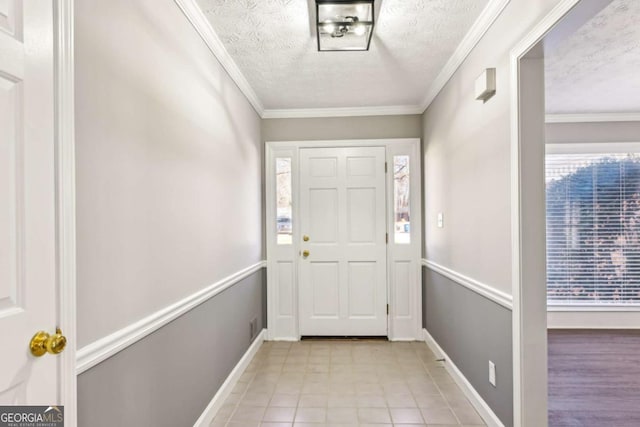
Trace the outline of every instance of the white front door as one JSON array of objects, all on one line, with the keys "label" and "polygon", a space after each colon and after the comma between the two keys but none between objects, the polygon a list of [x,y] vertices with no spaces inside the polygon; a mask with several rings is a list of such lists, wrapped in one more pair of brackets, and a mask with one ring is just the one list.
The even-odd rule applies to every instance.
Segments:
[{"label": "white front door", "polygon": [[0,334],[3,349],[0,353],[0,405],[28,404],[33,405],[53,405],[59,403],[58,388],[58,358],[48,354],[37,359],[29,352],[29,341],[38,330],[54,333],[56,325],[57,294],[56,287],[56,241],[54,120],[53,1],[0,0]]},{"label": "white front door", "polygon": [[387,336],[387,300],[385,186],[385,147],[360,147],[355,148],[310,148],[300,149],[300,223],[302,238],[299,268],[300,316],[300,336]]}]

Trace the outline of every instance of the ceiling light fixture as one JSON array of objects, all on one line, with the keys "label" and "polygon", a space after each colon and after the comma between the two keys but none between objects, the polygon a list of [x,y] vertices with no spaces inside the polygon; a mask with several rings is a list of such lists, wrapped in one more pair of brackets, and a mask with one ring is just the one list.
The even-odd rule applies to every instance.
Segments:
[{"label": "ceiling light fixture", "polygon": [[369,50],[374,24],[374,0],[316,0],[316,16],[318,47],[318,51],[364,51]]}]

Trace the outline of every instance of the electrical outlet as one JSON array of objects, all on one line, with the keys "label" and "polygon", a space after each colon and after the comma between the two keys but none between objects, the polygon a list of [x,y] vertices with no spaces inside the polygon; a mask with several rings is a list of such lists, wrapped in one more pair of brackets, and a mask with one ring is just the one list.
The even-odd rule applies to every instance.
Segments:
[{"label": "electrical outlet", "polygon": [[489,380],[490,384],[496,387],[496,369],[495,364],[491,361],[489,361]]}]

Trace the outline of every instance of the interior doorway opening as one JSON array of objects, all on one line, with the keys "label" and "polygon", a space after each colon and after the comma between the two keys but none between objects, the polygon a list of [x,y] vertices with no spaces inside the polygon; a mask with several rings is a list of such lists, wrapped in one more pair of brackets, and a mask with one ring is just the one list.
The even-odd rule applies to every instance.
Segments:
[{"label": "interior doorway opening", "polygon": [[[513,194],[514,396],[515,425],[618,425],[637,422],[631,405],[625,409],[621,406],[624,400],[608,394],[601,384],[583,385],[594,379],[581,374],[590,356],[587,347],[603,349],[600,335],[608,327],[637,328],[636,287],[633,248],[626,217],[632,216],[635,189],[627,190],[635,175],[635,142],[628,131],[634,115],[628,112],[611,110],[611,105],[625,105],[622,86],[632,78],[623,74],[613,77],[611,65],[634,50],[614,47],[614,39],[624,39],[626,32],[620,32],[620,24],[606,25],[629,17],[634,7],[622,0],[581,1],[569,0],[560,3],[512,52],[513,88],[512,167]],[[606,48],[593,50],[601,37],[607,37]],[[634,335],[627,330],[610,334],[613,338]],[[577,62],[581,62],[572,74],[561,73]],[[571,388],[571,374],[582,386]],[[600,33],[608,28],[615,31],[607,36]],[[575,359],[563,357],[573,350]],[[628,59],[618,71],[628,69]],[[580,408],[572,415],[571,404]],[[598,77],[597,68],[608,75]],[[594,82],[604,77],[602,85]],[[593,335],[593,328],[601,329]]]}]

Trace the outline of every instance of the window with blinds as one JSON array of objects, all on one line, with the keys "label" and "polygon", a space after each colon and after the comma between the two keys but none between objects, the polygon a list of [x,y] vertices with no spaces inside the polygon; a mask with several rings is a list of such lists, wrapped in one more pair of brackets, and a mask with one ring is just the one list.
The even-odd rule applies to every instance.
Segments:
[{"label": "window with blinds", "polygon": [[549,305],[629,305],[640,304],[640,152],[629,153],[563,154],[546,154],[547,278],[547,296]]}]

